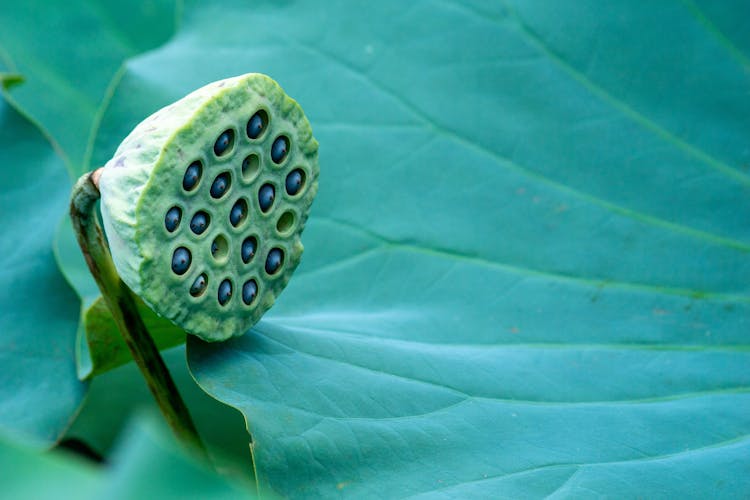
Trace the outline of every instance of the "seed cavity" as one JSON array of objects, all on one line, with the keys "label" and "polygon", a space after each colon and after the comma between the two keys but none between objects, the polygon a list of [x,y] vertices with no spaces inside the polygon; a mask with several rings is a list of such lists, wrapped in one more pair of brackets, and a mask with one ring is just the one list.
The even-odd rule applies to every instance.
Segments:
[{"label": "seed cavity", "polygon": [[242,169],[242,176],[244,181],[249,183],[256,178],[259,172],[260,168],[260,162],[259,157],[255,154],[251,154],[243,160]]},{"label": "seed cavity", "polygon": [[265,271],[270,275],[275,274],[283,264],[284,255],[281,249],[277,248],[273,248],[269,253],[266,260],[265,265]]},{"label": "seed cavity", "polygon": [[257,295],[258,288],[257,283],[253,278],[245,282],[242,288],[242,300],[246,305],[250,305],[254,300]]},{"label": "seed cavity", "polygon": [[180,208],[176,206],[174,206],[168,210],[165,216],[165,227],[167,231],[171,233],[175,231],[180,224],[182,212]]},{"label": "seed cavity", "polygon": [[219,261],[223,261],[227,258],[229,249],[227,239],[223,235],[219,235],[212,241],[211,246],[211,253],[215,260]]},{"label": "seed cavity", "polygon": [[288,153],[289,149],[289,139],[285,136],[282,135],[277,137],[274,141],[272,145],[271,152],[271,157],[274,163],[279,164],[284,160]]},{"label": "seed cavity", "polygon": [[194,297],[198,297],[202,295],[205,291],[207,287],[208,279],[207,274],[203,273],[196,278],[191,286],[189,291],[190,295]]},{"label": "seed cavity", "polygon": [[203,233],[208,227],[210,223],[210,216],[204,211],[198,211],[192,218],[190,224],[191,229],[194,234],[199,235]]},{"label": "seed cavity", "polygon": [[178,275],[182,275],[186,273],[190,266],[191,262],[191,253],[187,248],[183,247],[178,247],[173,254],[172,260],[171,267],[174,273]]},{"label": "seed cavity", "polygon": [[268,117],[267,113],[263,110],[258,110],[250,119],[247,124],[246,130],[247,134],[250,139],[256,139],[260,137],[263,133],[267,126],[268,122]]},{"label": "seed cavity", "polygon": [[232,282],[228,279],[224,279],[220,284],[218,290],[218,298],[219,304],[223,306],[227,304],[230,300],[232,296]]},{"label": "seed cavity", "polygon": [[248,236],[243,242],[241,248],[241,257],[243,262],[247,264],[254,257],[257,247],[257,239],[253,236]]},{"label": "seed cavity", "polygon": [[187,167],[184,175],[182,184],[185,191],[192,191],[198,184],[202,176],[202,165],[200,161],[195,161]]},{"label": "seed cavity", "polygon": [[214,147],[214,152],[217,156],[221,156],[227,153],[231,148],[233,144],[234,140],[234,132],[232,129],[228,129],[221,133],[215,142]]},{"label": "seed cavity", "polygon": [[293,212],[289,211],[284,212],[277,222],[277,231],[282,234],[290,231],[294,224],[295,217]]},{"label": "seed cavity", "polygon": [[248,210],[248,206],[246,200],[241,198],[235,202],[230,212],[229,219],[232,226],[237,227],[244,221],[247,216]]},{"label": "seed cavity", "polygon": [[212,198],[216,199],[220,199],[229,189],[231,185],[231,176],[227,171],[218,175],[213,182],[210,190],[210,194]]},{"label": "seed cavity", "polygon": [[258,193],[258,198],[259,204],[261,211],[265,213],[269,211],[269,210],[273,204],[275,197],[275,189],[273,185],[269,184],[264,184],[260,189]]},{"label": "seed cavity", "polygon": [[288,174],[286,178],[285,185],[287,193],[291,196],[293,196],[300,192],[305,180],[305,175],[303,170],[297,168]]}]

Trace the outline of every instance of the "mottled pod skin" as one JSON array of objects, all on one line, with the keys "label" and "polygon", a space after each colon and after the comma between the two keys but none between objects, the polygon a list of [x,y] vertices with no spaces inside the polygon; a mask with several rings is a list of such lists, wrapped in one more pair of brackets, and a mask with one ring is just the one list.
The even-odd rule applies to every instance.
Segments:
[{"label": "mottled pod skin", "polygon": [[[102,171],[100,182],[102,218],[115,265],[123,281],[155,311],[189,332],[211,342],[243,334],[272,306],[299,263],[303,249],[300,237],[318,186],[318,146],[302,109],[269,77],[259,74],[248,74],[208,84],[148,117],[131,132]],[[177,249],[188,249],[191,257],[188,269],[180,275],[172,269]],[[292,195],[285,189],[287,176],[299,168],[304,178],[300,191]],[[259,189],[269,184],[275,187],[273,204],[263,212],[259,205]],[[192,231],[190,221],[201,210],[209,215],[209,223],[199,235]],[[247,263],[242,260],[242,242],[252,235],[258,246]],[[281,266],[269,275],[266,264],[269,253],[275,258],[280,250],[283,255]],[[280,162],[278,148],[271,155],[275,140],[283,135],[288,141],[288,148]],[[258,288],[252,300],[246,305],[252,285],[245,286],[251,279]],[[229,177],[228,189],[211,189],[218,176],[221,187]],[[182,215],[175,228],[174,207],[178,207]],[[196,162],[200,162],[200,176],[196,183]],[[259,114],[265,122],[259,134]]]}]

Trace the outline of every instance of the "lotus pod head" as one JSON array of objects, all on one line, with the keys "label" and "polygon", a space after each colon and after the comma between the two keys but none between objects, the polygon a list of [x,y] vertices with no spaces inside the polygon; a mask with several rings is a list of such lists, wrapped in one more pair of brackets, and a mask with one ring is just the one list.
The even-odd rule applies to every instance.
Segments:
[{"label": "lotus pod head", "polygon": [[243,334],[273,305],[299,263],[304,248],[300,239],[317,187],[319,173],[317,141],[300,106],[272,79],[262,74],[248,74],[208,84],[146,118],[128,135],[102,170],[99,182],[102,218],[114,264],[123,281],[155,311],[189,332],[211,342]]}]

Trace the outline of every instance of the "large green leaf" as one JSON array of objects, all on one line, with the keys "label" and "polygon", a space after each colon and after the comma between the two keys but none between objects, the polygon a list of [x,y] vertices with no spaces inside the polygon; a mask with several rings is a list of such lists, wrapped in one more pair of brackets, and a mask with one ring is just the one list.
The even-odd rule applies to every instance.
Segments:
[{"label": "large green leaf", "polygon": [[63,166],[47,141],[35,126],[0,99],[0,172],[3,178],[3,187],[0,193],[0,211],[4,226],[0,246],[2,261],[0,275],[3,285],[0,289],[0,430],[21,435],[42,445],[54,442],[68,424],[83,398],[85,387],[76,377],[73,354],[78,312],[78,300],[58,271],[52,252],[51,241],[57,218],[66,210],[69,191],[68,179]]},{"label": "large green leaf", "polygon": [[[107,160],[118,143],[142,117],[208,81],[248,71],[268,72],[305,107],[321,146],[321,189],[305,236],[305,262],[265,322],[247,336],[218,346],[189,342],[190,364],[199,383],[213,395],[242,410],[249,420],[260,479],[285,495],[402,496],[423,493],[448,496],[608,495],[613,496],[738,496],[748,491],[750,408],[747,327],[749,304],[750,127],[748,6],[743,2],[619,2],[519,0],[505,3],[459,2],[284,3],[204,2],[187,5],[179,33],[162,48],[129,60],[112,82],[91,136],[92,165]],[[72,98],[66,105],[72,136],[88,134],[89,122]],[[51,84],[70,91],[72,78]]]},{"label": "large green leaf", "polygon": [[[750,273],[749,199],[750,75],[744,54],[749,34],[739,29],[721,35],[710,17],[748,16],[747,3],[722,3],[727,12],[697,14],[695,6],[674,2],[518,2],[491,12],[459,3],[338,5],[324,11],[305,5],[223,17],[216,25],[201,20],[222,15],[208,8],[192,11],[181,36],[161,50],[130,64],[121,98],[113,100],[112,117],[123,116],[127,101],[193,66],[204,68],[208,79],[238,66],[272,73],[306,107],[321,145],[321,193],[305,239],[307,261],[266,321],[247,336],[217,346],[189,341],[189,365],[204,390],[244,411],[249,421],[260,479],[288,496],[395,497],[425,493],[437,496],[738,496],[750,489],[750,356],[747,339]],[[248,53],[230,50],[242,43],[256,48]]]},{"label": "large green leaf", "polygon": [[59,453],[40,455],[29,449],[12,442],[0,441],[0,475],[3,481],[3,497],[8,498],[60,499],[115,498],[129,499],[136,498],[225,498],[230,499],[254,497],[254,488],[246,484],[229,481],[208,470],[186,454],[170,437],[167,430],[149,414],[141,414],[125,431],[109,465],[105,467],[94,467],[78,458]]},{"label": "large green leaf", "polygon": [[6,6],[0,11],[0,55],[9,69],[23,77],[25,83],[14,88],[11,97],[14,103],[43,125],[59,146],[59,153],[75,176],[89,169],[92,147],[103,109],[121,74],[124,60],[159,45],[173,34],[179,13],[176,0],[147,0],[135,3],[79,0],[52,2],[45,0],[30,0]]}]

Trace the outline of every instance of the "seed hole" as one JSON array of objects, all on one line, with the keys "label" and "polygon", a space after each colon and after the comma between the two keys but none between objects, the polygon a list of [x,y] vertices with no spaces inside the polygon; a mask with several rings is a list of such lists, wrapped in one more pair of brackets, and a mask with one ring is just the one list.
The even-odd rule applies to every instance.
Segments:
[{"label": "seed hole", "polygon": [[242,290],[242,300],[246,305],[250,305],[254,300],[257,295],[258,288],[257,283],[253,278],[244,283]]},{"label": "seed hole", "polygon": [[175,231],[180,224],[182,212],[180,208],[176,206],[174,206],[168,210],[165,216],[165,227],[167,231],[171,233]]},{"label": "seed hole", "polygon": [[282,234],[290,231],[294,224],[295,217],[293,212],[289,211],[283,213],[277,222],[277,231]]},{"label": "seed hole", "polygon": [[269,211],[273,204],[275,197],[275,189],[273,185],[269,184],[264,184],[260,189],[258,193],[258,198],[259,204],[261,211],[265,213]]},{"label": "seed hole", "polygon": [[265,269],[268,274],[271,275],[275,274],[280,268],[283,265],[284,255],[282,250],[278,248],[273,248],[269,253],[266,260],[265,265]]},{"label": "seed hole", "polygon": [[289,149],[289,139],[285,136],[281,135],[276,138],[273,143],[271,149],[271,157],[274,163],[279,164],[285,159],[288,153]]},{"label": "seed hole", "polygon": [[218,290],[218,298],[219,304],[223,306],[227,304],[230,300],[232,296],[232,282],[228,279],[224,279],[220,284]]},{"label": "seed hole", "polygon": [[217,199],[221,198],[229,189],[231,185],[231,177],[229,172],[225,172],[218,175],[213,182],[211,187],[210,192],[212,198]]},{"label": "seed hole", "polygon": [[246,219],[248,211],[248,206],[246,200],[241,198],[235,202],[230,212],[229,219],[232,226],[237,227]]},{"label": "seed hole", "polygon": [[211,244],[211,253],[215,260],[219,261],[223,261],[227,258],[228,252],[228,246],[227,239],[222,235],[220,235],[215,238]]},{"label": "seed hole", "polygon": [[202,176],[202,165],[200,161],[195,161],[190,164],[186,170],[184,175],[182,184],[185,191],[192,191],[198,184]]},{"label": "seed hole", "polygon": [[210,223],[210,216],[204,211],[198,211],[192,218],[190,223],[190,227],[193,233],[197,235],[202,234],[206,230]]},{"label": "seed hole", "polygon": [[189,291],[190,295],[194,297],[198,297],[202,295],[205,291],[207,287],[208,282],[208,278],[206,274],[202,273],[196,278],[191,286]]},{"label": "seed hole", "polygon": [[257,239],[253,236],[248,236],[243,242],[241,248],[241,257],[244,263],[248,263],[254,257],[257,247]]},{"label": "seed hole", "polygon": [[291,196],[298,194],[301,190],[304,184],[305,180],[305,172],[301,169],[297,168],[288,174],[286,178],[285,185],[287,193]]},{"label": "seed hole", "polygon": [[214,147],[214,152],[217,156],[221,156],[229,152],[233,145],[234,141],[234,132],[232,129],[228,129],[221,133],[215,142]]},{"label": "seed hole", "polygon": [[259,157],[255,154],[251,154],[243,160],[242,169],[242,174],[244,182],[250,182],[255,179],[259,172],[260,168],[260,162]]},{"label": "seed hole", "polygon": [[187,248],[183,247],[178,247],[173,254],[172,260],[171,267],[174,273],[178,275],[182,275],[186,273],[190,266],[191,262],[191,253]]},{"label": "seed hole", "polygon": [[268,117],[267,113],[263,110],[259,110],[251,117],[247,124],[246,130],[247,134],[250,139],[256,139],[260,137],[263,133],[267,127],[268,121]]}]

